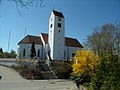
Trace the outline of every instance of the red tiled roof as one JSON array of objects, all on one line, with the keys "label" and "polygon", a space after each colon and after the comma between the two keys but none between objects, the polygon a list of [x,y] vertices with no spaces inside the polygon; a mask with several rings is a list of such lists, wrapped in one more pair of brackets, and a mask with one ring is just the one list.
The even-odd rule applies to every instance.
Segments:
[{"label": "red tiled roof", "polygon": [[78,40],[73,38],[65,37],[65,45],[68,46],[75,47],[79,47],[83,48],[83,47],[79,42]]},{"label": "red tiled roof", "polygon": [[[65,37],[65,46],[78,47],[84,48],[83,47],[79,42],[77,39]],[[41,33],[46,44],[48,43],[48,35],[49,34]]]},{"label": "red tiled roof", "polygon": [[22,43],[30,43],[30,44],[34,42],[36,44],[42,44],[42,41],[40,37],[38,36],[27,35],[27,36],[18,43],[18,45]]},{"label": "red tiled roof", "polygon": [[[33,43],[34,42],[36,44],[42,44],[42,41],[40,37],[36,36],[27,35],[24,39],[19,42],[18,44],[23,43]],[[84,48],[83,47],[79,42],[77,39],[65,37],[65,46],[78,47]],[[46,44],[48,43],[48,34],[42,33],[41,34]]]},{"label": "red tiled roof", "polygon": [[42,33],[41,34],[46,44],[48,43],[48,34]]}]

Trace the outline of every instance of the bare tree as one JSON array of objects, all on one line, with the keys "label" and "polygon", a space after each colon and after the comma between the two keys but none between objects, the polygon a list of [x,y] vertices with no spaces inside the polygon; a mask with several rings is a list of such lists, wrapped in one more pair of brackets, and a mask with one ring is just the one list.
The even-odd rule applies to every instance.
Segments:
[{"label": "bare tree", "polygon": [[88,48],[91,48],[94,52],[99,54],[104,51],[112,53],[114,52],[115,53],[120,54],[120,24],[112,25],[114,24],[108,24],[106,25],[101,26],[103,27],[96,28],[94,32],[89,36],[87,38],[85,42],[85,46]]},{"label": "bare tree", "polygon": [[120,24],[118,24],[115,26],[115,30],[113,30],[114,37],[113,35],[114,39],[114,44],[115,42],[114,47],[116,48],[114,48],[116,52],[120,55]]}]

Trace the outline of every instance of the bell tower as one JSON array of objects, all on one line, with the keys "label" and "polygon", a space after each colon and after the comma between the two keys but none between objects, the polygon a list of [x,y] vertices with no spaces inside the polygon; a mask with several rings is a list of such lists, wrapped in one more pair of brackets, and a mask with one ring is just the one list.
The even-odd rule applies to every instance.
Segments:
[{"label": "bell tower", "polygon": [[50,56],[52,60],[64,60],[64,26],[65,28],[64,23],[64,17],[62,13],[57,11],[54,11],[54,9],[51,13],[51,15],[49,21],[49,36],[48,40],[50,51]]}]

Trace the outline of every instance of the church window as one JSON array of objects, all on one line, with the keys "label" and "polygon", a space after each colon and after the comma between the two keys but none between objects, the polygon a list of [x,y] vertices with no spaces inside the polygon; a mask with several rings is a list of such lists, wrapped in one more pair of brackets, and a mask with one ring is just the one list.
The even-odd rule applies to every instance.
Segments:
[{"label": "church window", "polygon": [[66,51],[64,51],[64,57],[66,57]]},{"label": "church window", "polygon": [[38,49],[37,53],[37,57],[40,57],[40,49]]},{"label": "church window", "polygon": [[61,23],[58,23],[58,27],[61,28]]},{"label": "church window", "polygon": [[26,52],[24,48],[23,50],[23,55],[24,57]]},{"label": "church window", "polygon": [[52,23],[50,27],[52,28]]},{"label": "church window", "polygon": [[74,51],[72,54],[72,57],[76,56],[75,55]]}]

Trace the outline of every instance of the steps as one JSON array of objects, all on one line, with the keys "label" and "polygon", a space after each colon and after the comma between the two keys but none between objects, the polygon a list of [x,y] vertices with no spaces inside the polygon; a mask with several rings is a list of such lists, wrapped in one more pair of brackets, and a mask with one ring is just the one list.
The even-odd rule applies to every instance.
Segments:
[{"label": "steps", "polygon": [[51,63],[51,67],[52,69],[55,73],[57,77],[57,78],[62,79],[69,79],[70,77],[70,73],[72,73],[72,64],[71,63],[66,61],[62,61],[52,60]]},{"label": "steps", "polygon": [[44,71],[42,72],[41,72],[43,76],[43,79],[56,79],[56,78],[51,71]]},{"label": "steps", "polygon": [[39,63],[39,68],[41,71],[43,79],[56,79],[56,76],[49,66],[44,62],[39,62],[38,65]]},{"label": "steps", "polygon": [[45,62],[39,62],[39,67],[41,71],[50,71],[50,68],[48,66]]}]

